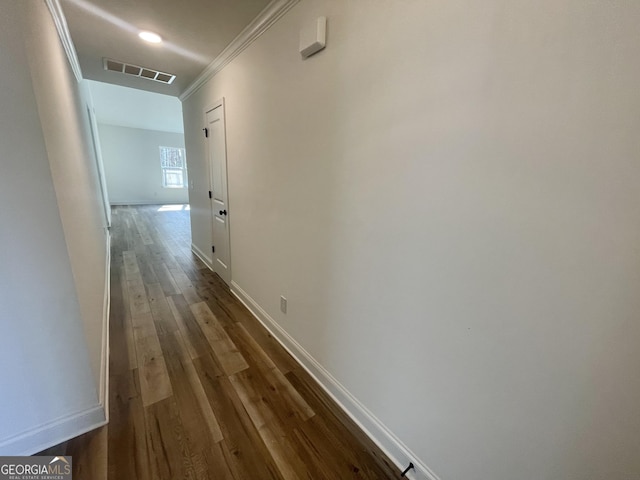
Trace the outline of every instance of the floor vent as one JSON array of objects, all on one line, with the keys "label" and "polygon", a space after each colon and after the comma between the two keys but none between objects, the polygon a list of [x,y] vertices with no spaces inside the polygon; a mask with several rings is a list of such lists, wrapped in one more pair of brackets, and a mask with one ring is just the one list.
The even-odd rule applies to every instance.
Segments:
[{"label": "floor vent", "polygon": [[126,74],[159,82],[167,84],[171,84],[175,80],[176,76],[172,74],[161,72],[151,69],[106,58],[103,58],[104,70],[117,72]]}]

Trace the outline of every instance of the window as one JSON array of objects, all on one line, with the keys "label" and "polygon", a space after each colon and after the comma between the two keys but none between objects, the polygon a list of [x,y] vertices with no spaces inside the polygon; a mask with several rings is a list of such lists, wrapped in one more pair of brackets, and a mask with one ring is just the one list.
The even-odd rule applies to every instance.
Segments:
[{"label": "window", "polygon": [[185,149],[181,148],[160,146],[160,154],[162,173],[162,186],[166,188],[185,188],[187,185],[187,174]]}]

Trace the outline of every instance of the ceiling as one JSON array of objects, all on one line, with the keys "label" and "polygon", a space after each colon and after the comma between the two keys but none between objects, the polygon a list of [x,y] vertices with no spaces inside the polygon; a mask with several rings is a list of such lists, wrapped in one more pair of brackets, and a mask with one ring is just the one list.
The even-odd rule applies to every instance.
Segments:
[{"label": "ceiling", "polygon": [[97,123],[158,131],[178,133],[184,133],[182,110],[182,104],[178,98],[121,86],[88,80],[96,116]]},{"label": "ceiling", "polygon": [[[175,96],[180,95],[192,82],[224,49],[268,4],[270,0],[60,0],[77,53],[84,78]],[[104,70],[103,57],[176,75],[176,79],[169,85],[142,78]],[[148,30],[158,34],[165,40],[159,45],[146,43],[138,38],[140,30]]]}]

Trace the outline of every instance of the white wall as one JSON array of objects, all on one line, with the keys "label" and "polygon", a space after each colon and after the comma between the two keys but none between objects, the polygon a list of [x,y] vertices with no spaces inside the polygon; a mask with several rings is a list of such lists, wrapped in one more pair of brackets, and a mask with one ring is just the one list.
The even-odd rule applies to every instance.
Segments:
[{"label": "white wall", "polygon": [[91,105],[86,93],[81,90],[69,67],[65,52],[57,38],[57,33],[47,8],[33,7],[33,15],[37,15],[28,34],[29,56],[33,83],[59,209],[79,300],[94,377],[98,383],[106,359],[102,358],[104,317],[106,266],[106,240],[108,235],[102,194],[100,188],[94,147],[92,143],[88,112]]},{"label": "white wall", "polygon": [[159,146],[184,148],[184,135],[180,133],[174,133],[148,130],[103,124],[99,124],[99,130],[108,192],[111,204],[183,204],[188,203],[188,194],[187,189],[166,188],[162,187],[162,171],[160,161]]},{"label": "white wall", "polygon": [[91,428],[105,419],[105,413],[98,397],[99,390],[106,252],[106,233],[96,181],[95,164],[87,138],[87,120],[78,85],[70,69],[45,2],[0,2],[0,101],[0,143],[3,147],[2,172],[0,176],[0,265],[0,328],[2,335],[0,354],[0,455],[33,453]]},{"label": "white wall", "polygon": [[[442,479],[624,479],[640,475],[639,277],[640,201],[640,61],[640,2],[589,2],[562,0],[391,2],[357,0],[304,0],[183,104],[191,178],[196,182],[191,196],[193,241],[204,252],[210,243],[205,142],[201,134],[204,107],[223,96],[226,100],[232,267],[233,281],[240,287]],[[305,62],[297,52],[299,28],[319,15],[328,15],[328,48]],[[279,312],[279,295],[288,297],[289,313]]]}]

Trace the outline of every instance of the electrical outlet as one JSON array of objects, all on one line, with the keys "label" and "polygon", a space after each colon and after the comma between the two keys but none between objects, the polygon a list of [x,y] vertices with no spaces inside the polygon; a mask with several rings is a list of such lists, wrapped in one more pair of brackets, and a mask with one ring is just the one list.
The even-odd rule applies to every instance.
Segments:
[{"label": "electrical outlet", "polygon": [[281,296],[280,299],[280,308],[282,312],[286,314],[287,312],[287,299],[283,296]]}]

